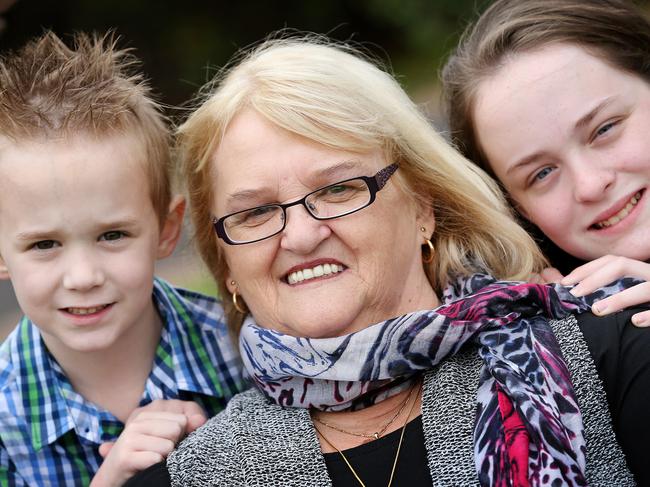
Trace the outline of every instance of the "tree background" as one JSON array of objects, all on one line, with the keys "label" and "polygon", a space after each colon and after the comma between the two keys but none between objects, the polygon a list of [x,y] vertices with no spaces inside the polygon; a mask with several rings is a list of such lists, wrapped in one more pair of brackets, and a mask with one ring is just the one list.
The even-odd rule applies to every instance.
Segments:
[{"label": "tree background", "polygon": [[414,92],[427,91],[434,82],[441,56],[453,46],[459,30],[481,4],[481,0],[297,0],[237,1],[161,0],[157,1],[117,0],[0,0],[0,9],[9,7],[4,14],[5,25],[0,38],[0,50],[15,49],[47,27],[64,36],[75,31],[91,31],[104,32],[113,28],[122,38],[121,45],[134,48],[137,56],[143,60],[143,69],[166,104],[176,106],[187,101],[214,71],[206,68],[219,68],[239,49],[262,39],[270,33],[285,28],[327,34],[338,40],[350,40],[361,44],[385,62],[390,63],[407,90]]}]

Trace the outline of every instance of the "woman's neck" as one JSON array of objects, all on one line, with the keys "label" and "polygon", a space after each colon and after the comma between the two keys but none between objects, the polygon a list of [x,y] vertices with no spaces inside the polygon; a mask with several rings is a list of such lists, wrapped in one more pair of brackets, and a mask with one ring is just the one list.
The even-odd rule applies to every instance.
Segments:
[{"label": "woman's neck", "polygon": [[381,431],[380,438],[403,427],[408,422],[421,415],[421,401],[422,395],[421,380],[417,380],[413,385],[397,394],[366,408],[355,411],[328,412],[315,410],[311,410],[311,416],[318,434],[322,452],[327,453],[337,452],[336,448],[343,450],[352,448],[374,440],[373,435]]}]

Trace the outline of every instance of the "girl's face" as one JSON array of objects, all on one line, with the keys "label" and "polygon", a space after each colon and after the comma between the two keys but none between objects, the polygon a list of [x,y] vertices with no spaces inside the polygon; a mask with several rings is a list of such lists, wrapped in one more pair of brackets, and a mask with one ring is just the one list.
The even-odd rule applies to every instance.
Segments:
[{"label": "girl's face", "polygon": [[478,141],[494,172],[515,202],[518,210],[561,248],[578,258],[590,260],[609,253],[642,260],[650,259],[650,207],[648,203],[650,180],[650,84],[640,77],[617,69],[579,47],[568,44],[555,44],[512,57],[492,76],[479,85],[473,116]]}]

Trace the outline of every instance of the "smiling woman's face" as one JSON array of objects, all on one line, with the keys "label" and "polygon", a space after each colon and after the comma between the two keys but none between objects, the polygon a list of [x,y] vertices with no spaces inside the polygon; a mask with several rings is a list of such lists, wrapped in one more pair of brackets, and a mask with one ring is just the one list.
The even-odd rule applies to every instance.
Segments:
[{"label": "smiling woman's face", "polygon": [[478,141],[494,172],[518,206],[521,213],[538,227],[561,248],[573,255],[588,260],[608,254],[616,254],[643,260],[650,258],[650,206],[647,202],[650,182],[650,84],[641,78],[616,69],[573,44],[557,44],[513,56],[495,75],[480,83],[473,114]]},{"label": "smiling woman's face", "polygon": [[[276,236],[254,243],[232,246],[221,241],[229,270],[227,285],[231,292],[235,289],[230,280],[237,282],[237,289],[259,324],[295,336],[318,337],[338,336],[362,329],[371,324],[403,313],[436,306],[437,299],[424,273],[420,247],[423,242],[422,225],[432,234],[434,223],[432,212],[418,211],[417,205],[400,190],[390,179],[371,205],[353,214],[332,220],[319,221],[310,216],[302,205],[288,208],[286,228]],[[269,203],[284,203],[296,200],[321,187],[358,176],[370,176],[394,161],[386,161],[380,150],[362,154],[331,149],[290,133],[272,124],[251,109],[237,115],[229,126],[212,159],[212,177],[215,199],[212,210],[217,217]],[[339,271],[295,282],[295,272],[326,265]]]}]

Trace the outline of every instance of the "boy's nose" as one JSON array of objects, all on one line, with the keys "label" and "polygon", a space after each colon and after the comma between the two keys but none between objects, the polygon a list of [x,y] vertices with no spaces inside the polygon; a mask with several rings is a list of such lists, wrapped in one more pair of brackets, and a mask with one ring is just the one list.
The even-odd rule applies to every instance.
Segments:
[{"label": "boy's nose", "polygon": [[83,258],[79,255],[68,265],[63,278],[63,285],[67,290],[85,291],[104,284],[105,275],[100,265],[89,258]]}]

